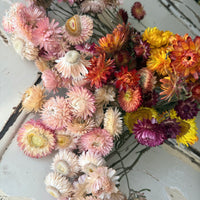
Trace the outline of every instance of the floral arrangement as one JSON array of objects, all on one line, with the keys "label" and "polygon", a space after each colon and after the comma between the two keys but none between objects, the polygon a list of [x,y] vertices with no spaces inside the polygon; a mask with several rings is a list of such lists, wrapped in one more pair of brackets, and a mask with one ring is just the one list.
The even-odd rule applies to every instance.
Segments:
[{"label": "floral arrangement", "polygon": [[[18,145],[26,155],[35,158],[40,158],[50,154],[54,150],[59,150],[53,159],[51,167],[53,171],[46,176],[45,183],[47,192],[57,199],[71,199],[90,200],[107,199],[122,200],[127,198],[119,189],[119,180],[128,173],[135,163],[119,172],[110,167],[106,166],[106,161],[112,153],[119,153],[118,149],[124,145],[133,134],[137,142],[135,149],[139,144],[147,146],[139,152],[139,157],[151,147],[159,146],[169,139],[176,140],[178,144],[182,144],[187,146],[192,145],[198,140],[195,119],[199,111],[200,93],[199,69],[200,63],[200,37],[198,36],[193,39],[187,34],[183,36],[167,31],[163,31],[156,28],[148,28],[142,33],[138,32],[128,21],[129,16],[125,10],[120,7],[121,1],[115,0],[68,0],[62,1],[44,0],[29,0],[26,5],[22,3],[14,3],[3,19],[3,27],[11,36],[11,43],[18,54],[23,58],[33,61],[41,72],[42,84],[33,86],[26,90],[22,98],[22,106],[25,111],[37,113],[38,119],[32,119],[22,125],[17,134]],[[139,20],[145,16],[145,12],[140,2],[135,2],[131,9],[132,16]],[[128,199],[145,199],[144,195],[129,188],[130,192]],[[122,162],[123,158],[115,163]]]}]

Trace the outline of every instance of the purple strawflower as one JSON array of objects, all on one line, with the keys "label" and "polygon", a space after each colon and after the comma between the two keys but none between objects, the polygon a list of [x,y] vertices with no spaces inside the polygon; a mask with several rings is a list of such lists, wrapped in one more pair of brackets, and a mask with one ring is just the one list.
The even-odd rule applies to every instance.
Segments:
[{"label": "purple strawflower", "polygon": [[197,116],[199,110],[196,103],[195,103],[194,99],[190,98],[189,98],[184,101],[182,100],[178,101],[178,104],[174,107],[176,108],[174,108],[177,113],[177,115],[183,119],[187,120],[188,119],[192,119],[196,116]]},{"label": "purple strawflower", "polygon": [[169,118],[160,123],[160,125],[164,131],[164,133],[166,137],[167,138],[171,138],[175,139],[176,137],[180,132],[181,126],[179,125],[180,123],[175,120],[177,119],[173,119]]},{"label": "purple strawflower", "polygon": [[136,139],[140,144],[152,147],[157,146],[162,144],[166,138],[164,132],[164,130],[162,130],[162,127],[160,127],[155,118],[150,119],[152,120],[147,119],[143,119],[143,121],[139,120],[138,119],[138,123],[134,125],[133,132],[134,135],[135,133],[135,137]]}]

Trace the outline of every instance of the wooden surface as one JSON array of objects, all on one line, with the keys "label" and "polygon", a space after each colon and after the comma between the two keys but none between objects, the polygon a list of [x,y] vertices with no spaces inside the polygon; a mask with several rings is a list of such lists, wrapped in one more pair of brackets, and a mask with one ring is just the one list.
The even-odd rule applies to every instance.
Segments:
[{"label": "wooden surface", "polygon": [[[0,41],[0,58],[1,62],[0,69],[0,126],[1,134],[5,133],[4,137],[0,140],[0,157],[2,156],[0,163],[0,190],[11,196],[25,197],[36,200],[53,199],[45,190],[43,182],[44,178],[50,170],[50,164],[52,161],[52,155],[42,159],[32,159],[26,156],[19,149],[17,145],[15,135],[21,124],[31,116],[17,110],[17,116],[15,107],[19,108],[22,94],[29,87],[34,84],[38,77],[37,70],[33,63],[22,59],[16,54],[11,46],[7,45]],[[161,147],[153,148],[142,157],[140,161],[136,166],[131,174],[131,187],[137,190],[144,188],[148,188],[152,191],[145,193],[149,200],[199,200],[200,193],[199,189],[200,183],[200,169],[196,163],[191,161],[191,154],[187,152],[185,154],[172,146],[164,144]],[[200,34],[200,7],[194,0],[141,0],[140,2],[143,4],[147,14],[144,19],[140,22],[130,17],[130,21],[134,27],[141,31],[148,27],[152,27],[156,26],[162,30],[169,30],[175,33],[183,34],[187,33],[193,37]],[[0,0],[0,18],[2,18],[5,9],[7,9],[12,1],[8,0]],[[130,12],[130,8],[135,1],[131,0],[124,0],[124,8]],[[200,142],[195,145],[197,152],[193,155],[198,161],[198,149],[200,152]],[[197,119],[198,126],[200,129],[200,118]],[[126,184],[124,181],[124,186],[123,191],[126,191]],[[136,156],[133,152],[133,158]],[[127,166],[129,161],[127,160]]]}]

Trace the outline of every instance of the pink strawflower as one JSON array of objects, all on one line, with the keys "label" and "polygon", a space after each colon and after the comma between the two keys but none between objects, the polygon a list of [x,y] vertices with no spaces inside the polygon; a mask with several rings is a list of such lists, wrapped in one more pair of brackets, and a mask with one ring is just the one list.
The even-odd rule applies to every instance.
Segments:
[{"label": "pink strawflower", "polygon": [[85,0],[81,5],[81,11],[84,13],[90,12],[90,11],[94,13],[102,13],[103,11],[106,7],[104,0]]},{"label": "pink strawflower", "polygon": [[76,117],[80,117],[84,119],[85,119],[90,116],[92,116],[96,109],[94,104],[95,102],[95,98],[93,94],[87,89],[82,87],[72,87],[67,93],[67,99],[70,106],[73,110],[72,111]]},{"label": "pink strawflower", "polygon": [[89,61],[85,59],[85,57],[79,53],[80,52],[73,50],[71,50],[67,52],[64,57],[62,57],[55,61],[58,63],[55,66],[59,73],[61,73],[64,78],[70,78],[72,77],[74,79],[82,79],[88,72],[86,68],[86,66],[89,66]]},{"label": "pink strawflower", "polygon": [[184,101],[183,100],[179,100],[177,105],[176,105],[174,109],[177,113],[177,115],[183,119],[187,120],[188,119],[193,119],[196,115],[197,117],[198,111],[199,111],[198,106],[194,99],[190,98],[189,98]]},{"label": "pink strawflower", "polygon": [[66,127],[68,122],[71,120],[71,115],[69,106],[66,99],[64,99],[64,97],[55,96],[57,97],[51,97],[43,106],[43,108],[41,112],[41,117],[44,124],[50,128],[54,130],[57,129],[61,129]]},{"label": "pink strawflower", "polygon": [[91,43],[87,43],[78,45],[75,46],[76,50],[80,51],[81,53],[87,56],[91,56],[91,57],[97,54],[95,47],[95,43],[89,44]]},{"label": "pink strawflower", "polygon": [[111,150],[113,146],[113,138],[106,130],[99,128],[94,128],[94,129],[87,133],[82,136],[81,135],[80,142],[80,148],[83,150],[87,151],[87,150],[98,153],[103,156],[106,156]]},{"label": "pink strawflower", "polygon": [[71,45],[76,45],[81,44],[85,42],[92,36],[93,32],[93,21],[91,17],[84,15],[74,15],[74,16],[67,20],[66,24],[65,25],[65,35],[68,41]]},{"label": "pink strawflower", "polygon": [[55,135],[54,135],[53,131],[49,129],[42,124],[40,120],[34,120],[32,119],[22,125],[18,132],[17,139],[19,147],[22,149],[27,156],[35,158],[40,158],[50,154],[55,147],[56,143]]},{"label": "pink strawflower", "polygon": [[140,120],[139,119],[137,124],[134,124],[133,133],[134,134],[136,139],[140,144],[152,147],[157,146],[162,144],[166,138],[164,132],[163,128],[158,124],[155,118],[152,118],[152,120],[147,119],[143,119],[143,121]]},{"label": "pink strawflower", "polygon": [[97,196],[101,199],[110,198],[112,193],[116,193],[119,191],[117,187],[116,188],[116,184],[118,184],[118,179],[119,177],[115,175],[116,173],[116,171],[114,169],[105,167],[99,167],[95,169],[95,171],[89,173],[89,178],[88,176],[86,188],[88,193],[92,193],[93,195]]},{"label": "pink strawflower", "polygon": [[42,78],[43,84],[46,89],[50,92],[53,91],[54,93],[57,92],[59,87],[60,87],[61,79],[56,71],[51,69],[46,69],[48,70],[43,71],[41,78]]}]

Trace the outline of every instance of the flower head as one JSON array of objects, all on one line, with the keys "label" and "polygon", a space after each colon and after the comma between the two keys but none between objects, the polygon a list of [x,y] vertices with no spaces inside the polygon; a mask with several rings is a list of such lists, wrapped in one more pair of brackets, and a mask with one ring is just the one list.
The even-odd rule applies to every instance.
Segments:
[{"label": "flower head", "polygon": [[155,119],[155,118],[150,119],[152,120],[147,119],[143,119],[143,121],[138,120],[138,123],[134,125],[133,132],[137,141],[141,144],[152,147],[155,146],[161,145],[164,141],[166,139],[165,136],[164,132]]},{"label": "flower head", "polygon": [[82,3],[81,4],[81,11],[84,13],[90,12],[90,11],[94,13],[102,13],[103,11],[106,7],[104,0],[86,0]]},{"label": "flower head", "polygon": [[128,14],[124,9],[120,8],[118,12],[118,14],[121,18],[126,25],[128,21]]},{"label": "flower head", "polygon": [[80,148],[86,151],[86,150],[90,150],[90,151],[98,153],[103,156],[107,155],[111,150],[113,146],[113,138],[106,130],[99,128],[94,128],[94,129],[90,131],[82,136],[81,135],[80,142]]},{"label": "flower head", "polygon": [[141,3],[139,2],[135,2],[132,7],[131,10],[131,12],[132,16],[139,20],[143,19],[146,13]]},{"label": "flower head", "polygon": [[93,20],[89,16],[83,15],[82,16],[78,15],[74,15],[74,16],[67,20],[67,21],[65,24],[65,35],[67,39],[68,42],[72,45],[76,45],[81,44],[85,42],[92,36],[93,32]]},{"label": "flower head", "polygon": [[84,56],[79,53],[80,52],[73,50],[71,50],[67,52],[64,57],[62,57],[55,61],[58,63],[55,66],[56,69],[61,73],[64,78],[70,78],[72,77],[74,79],[80,79],[88,73],[87,69],[85,68],[89,66],[89,62],[86,60]]},{"label": "flower head", "polygon": [[50,128],[54,130],[57,129],[61,129],[66,127],[69,120],[70,122],[71,118],[71,115],[69,105],[66,100],[62,97],[56,96],[57,97],[52,97],[48,100],[45,103],[41,112],[41,117],[44,124]]},{"label": "flower head", "polygon": [[22,105],[23,109],[29,112],[33,112],[32,111],[36,112],[40,110],[41,109],[44,102],[44,97],[45,97],[44,93],[44,89],[39,85],[35,86],[35,85],[26,90],[22,98]]},{"label": "flower head", "polygon": [[82,87],[72,87],[67,93],[67,99],[70,106],[73,110],[72,111],[76,117],[80,117],[84,119],[85,119],[90,116],[92,116],[96,109],[94,104],[95,102],[95,98],[91,92],[87,89]]},{"label": "flower head", "polygon": [[91,43],[85,43],[83,44],[77,45],[75,46],[76,50],[80,51],[81,53],[87,56],[94,56],[96,53],[97,55],[95,47],[95,43],[89,44]]},{"label": "flower head", "polygon": [[49,129],[44,126],[39,120],[35,121],[36,120],[30,120],[24,124],[19,130],[18,132],[17,139],[19,147],[23,150],[26,155],[30,157],[37,158],[43,157],[51,153],[54,148],[55,148],[56,142],[54,133]]}]

